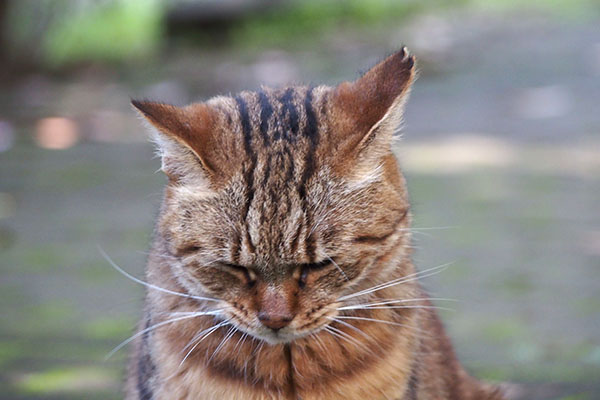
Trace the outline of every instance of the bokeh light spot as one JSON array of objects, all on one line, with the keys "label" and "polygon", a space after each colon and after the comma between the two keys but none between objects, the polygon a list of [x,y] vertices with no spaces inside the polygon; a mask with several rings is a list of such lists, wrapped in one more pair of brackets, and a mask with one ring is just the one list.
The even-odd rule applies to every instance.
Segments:
[{"label": "bokeh light spot", "polygon": [[79,133],[77,124],[73,120],[62,117],[52,117],[42,119],[37,123],[35,136],[36,142],[40,147],[48,149],[66,149],[75,145],[79,138]]}]

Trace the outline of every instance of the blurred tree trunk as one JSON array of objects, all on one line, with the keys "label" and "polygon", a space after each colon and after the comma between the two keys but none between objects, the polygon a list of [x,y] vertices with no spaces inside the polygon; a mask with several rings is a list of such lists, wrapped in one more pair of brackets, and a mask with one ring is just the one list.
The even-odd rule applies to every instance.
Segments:
[{"label": "blurred tree trunk", "polygon": [[6,23],[8,4],[8,0],[0,0],[0,64],[6,65],[6,57],[8,44],[7,39],[7,28]]}]

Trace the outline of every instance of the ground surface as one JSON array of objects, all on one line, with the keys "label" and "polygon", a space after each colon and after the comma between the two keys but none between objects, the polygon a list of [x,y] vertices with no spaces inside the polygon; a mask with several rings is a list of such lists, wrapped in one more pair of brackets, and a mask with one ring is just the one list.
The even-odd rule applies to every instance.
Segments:
[{"label": "ground surface", "polygon": [[[314,82],[347,80],[403,41],[421,58],[422,73],[408,105],[404,138],[396,147],[407,177],[414,205],[416,260],[421,269],[452,262],[447,270],[423,282],[435,295],[459,300],[443,315],[463,363],[480,378],[524,383],[522,399],[600,399],[600,112],[600,24],[575,25],[532,18],[493,19],[479,15],[426,16],[391,33],[324,38],[312,48],[262,51],[215,51],[169,55],[169,60],[122,73],[93,69],[68,79],[35,76],[16,83],[0,95],[0,117],[4,139],[13,131],[16,140],[0,157],[0,399],[118,399],[126,350],[104,362],[103,357],[130,333],[139,314],[143,289],[115,272],[101,257],[96,245],[102,246],[120,266],[140,277],[164,178],[155,172],[160,166],[127,104],[129,96],[155,97],[180,104],[222,92],[292,80]],[[40,117],[66,116],[76,123],[78,143],[62,151],[40,147]]]}]

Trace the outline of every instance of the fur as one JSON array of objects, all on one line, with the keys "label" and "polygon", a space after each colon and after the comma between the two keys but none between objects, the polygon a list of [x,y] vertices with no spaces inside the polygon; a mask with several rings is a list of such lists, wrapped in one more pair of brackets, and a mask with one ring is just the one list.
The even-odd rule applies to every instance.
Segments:
[{"label": "fur", "polygon": [[431,303],[418,283],[419,274],[411,262],[410,209],[405,183],[390,146],[415,74],[414,58],[404,49],[375,66],[355,82],[345,82],[336,87],[291,87],[239,93],[236,97],[221,97],[182,108],[142,100],[131,102],[151,124],[168,181],[147,266],[147,283],[164,289],[147,291],[145,310],[131,358],[127,387],[127,399],[304,399],[502,400],[499,390],[472,379],[459,364]]}]

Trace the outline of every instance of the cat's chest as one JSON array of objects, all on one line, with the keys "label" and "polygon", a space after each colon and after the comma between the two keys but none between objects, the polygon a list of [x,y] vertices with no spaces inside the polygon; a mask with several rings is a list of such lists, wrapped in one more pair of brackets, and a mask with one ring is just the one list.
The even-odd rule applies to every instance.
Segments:
[{"label": "cat's chest", "polygon": [[[282,346],[269,346],[252,341],[240,343],[236,340],[230,340],[232,348],[225,344],[216,355],[212,346],[221,344],[218,335],[203,348],[199,348],[196,357],[190,357],[182,365],[180,354],[167,346],[168,340],[162,339],[159,348],[155,350],[159,379],[163,383],[156,394],[156,398],[196,400],[200,399],[237,400],[298,399],[307,400],[338,399],[342,400],[388,399],[401,398],[406,391],[407,373],[410,369],[410,358],[402,344],[395,341],[384,345],[371,346],[367,343],[357,342],[352,345],[325,334],[286,348]],[[384,334],[379,343],[386,341]]]}]

